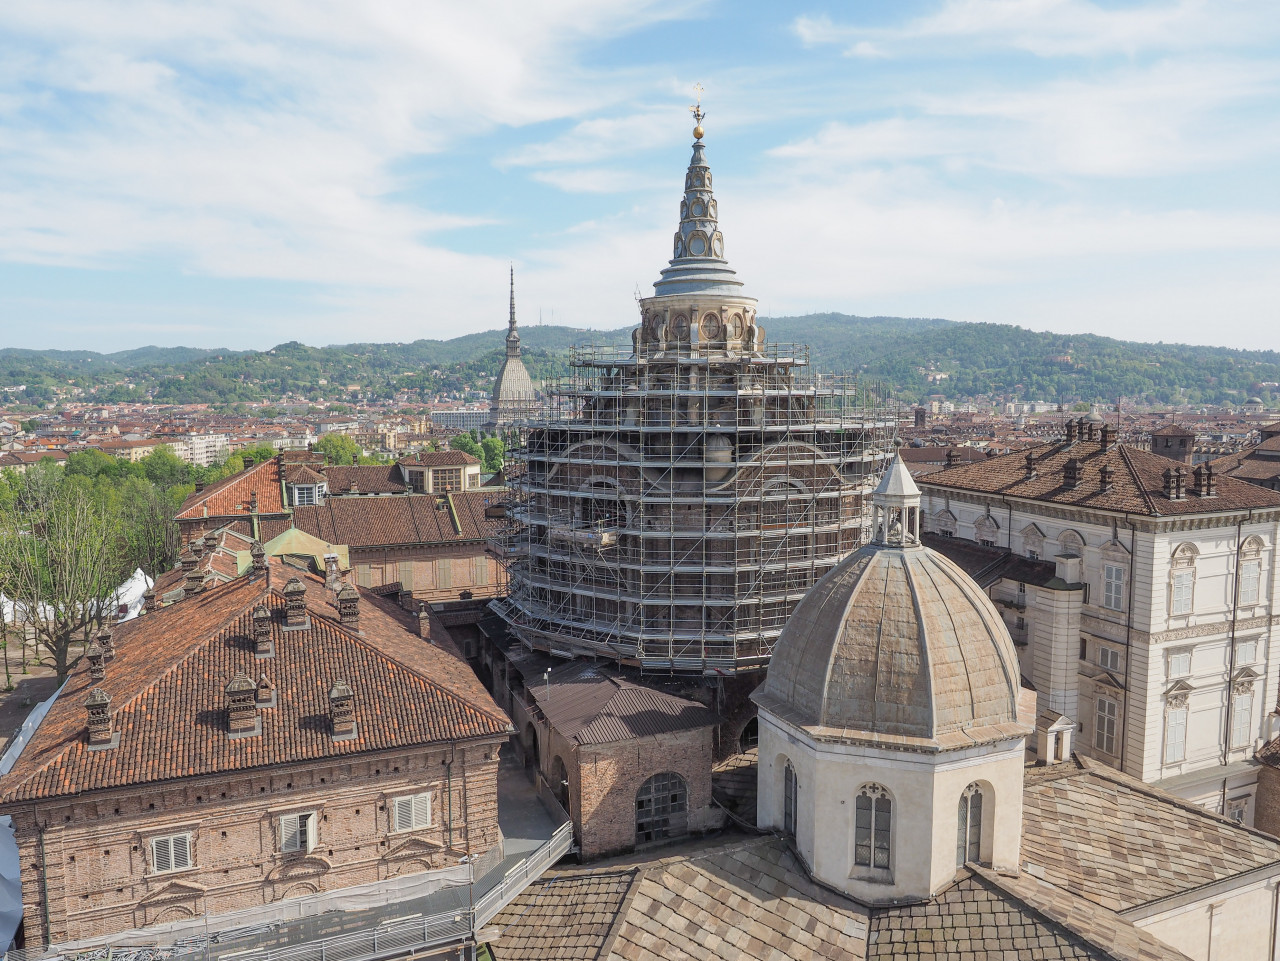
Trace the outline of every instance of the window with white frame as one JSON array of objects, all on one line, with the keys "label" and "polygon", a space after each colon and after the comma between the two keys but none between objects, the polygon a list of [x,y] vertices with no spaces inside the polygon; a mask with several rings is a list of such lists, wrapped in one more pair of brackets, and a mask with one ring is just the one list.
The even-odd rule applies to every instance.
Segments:
[{"label": "window with white frame", "polygon": [[1096,703],[1095,733],[1094,744],[1097,749],[1109,755],[1114,755],[1116,742],[1116,731],[1118,711],[1118,703],[1108,698],[1098,696]]},{"label": "window with white frame", "polygon": [[1193,607],[1193,596],[1194,572],[1187,570],[1180,570],[1173,573],[1171,581],[1171,596],[1170,613],[1176,615],[1190,614]]},{"label": "window with white frame", "polygon": [[1110,671],[1120,671],[1120,651],[1100,644],[1097,649],[1098,661],[1099,666]]},{"label": "window with white frame", "polygon": [[1252,664],[1257,660],[1257,639],[1248,639],[1237,642],[1236,647],[1236,666]]},{"label": "window with white frame", "polygon": [[293,488],[295,506],[312,506],[316,504],[316,487],[313,485],[298,485]]},{"label": "window with white frame", "polygon": [[1183,703],[1176,706],[1170,706],[1166,714],[1165,747],[1165,755],[1164,759],[1166,764],[1180,762],[1185,759],[1186,737],[1188,714],[1188,707]]},{"label": "window with white frame", "polygon": [[1192,652],[1189,648],[1183,650],[1175,651],[1168,653],[1168,676],[1171,678],[1187,676],[1191,673],[1192,663]]},{"label": "window with white frame", "polygon": [[393,799],[392,822],[394,832],[405,831],[425,828],[431,826],[431,792]]},{"label": "window with white frame", "polygon": [[160,873],[192,867],[191,836],[188,832],[155,838],[151,839],[152,865],[154,873]]},{"label": "window with white frame", "polygon": [[1121,565],[1105,564],[1104,569],[1104,584],[1103,607],[1112,610],[1119,611],[1123,609],[1124,586],[1124,569]]},{"label": "window with white frame", "polygon": [[1246,747],[1251,743],[1253,726],[1252,720],[1253,696],[1252,691],[1235,694],[1232,699],[1231,728],[1231,747],[1236,748]]},{"label": "window with white frame", "polygon": [[1259,560],[1246,560],[1241,563],[1240,576],[1239,603],[1246,606],[1259,603],[1260,570],[1261,566]]},{"label": "window with white frame", "polygon": [[313,812],[305,812],[285,815],[280,818],[280,851],[285,852],[305,852],[313,850],[316,846],[316,819]]}]

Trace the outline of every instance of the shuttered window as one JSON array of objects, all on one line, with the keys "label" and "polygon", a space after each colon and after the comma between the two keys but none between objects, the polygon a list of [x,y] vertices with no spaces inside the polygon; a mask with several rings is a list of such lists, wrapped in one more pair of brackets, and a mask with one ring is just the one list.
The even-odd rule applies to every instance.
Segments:
[{"label": "shuttered window", "polygon": [[431,823],[431,796],[429,792],[416,795],[393,799],[393,831],[407,831],[429,827]]},{"label": "shuttered window", "polygon": [[151,840],[153,868],[154,872],[159,873],[192,867],[190,835],[186,833],[157,838]]},{"label": "shuttered window", "polygon": [[1173,763],[1182,761],[1185,757],[1186,734],[1188,710],[1184,707],[1169,710],[1166,717],[1165,763]]},{"label": "shuttered window", "polygon": [[1259,600],[1260,562],[1256,560],[1250,560],[1242,563],[1240,577],[1240,596],[1239,600],[1241,605],[1252,605],[1257,604]]},{"label": "shuttered window", "polygon": [[315,829],[315,819],[313,813],[300,813],[282,816],[280,820],[281,830],[281,851],[288,852],[310,851],[316,846]]},{"label": "shuttered window", "polygon": [[1177,615],[1191,613],[1193,604],[1193,582],[1194,576],[1192,571],[1178,571],[1173,574],[1172,583],[1171,613]]},{"label": "shuttered window", "polygon": [[1248,746],[1252,738],[1252,715],[1253,695],[1249,693],[1235,696],[1232,701],[1231,734],[1231,747],[1236,748]]}]

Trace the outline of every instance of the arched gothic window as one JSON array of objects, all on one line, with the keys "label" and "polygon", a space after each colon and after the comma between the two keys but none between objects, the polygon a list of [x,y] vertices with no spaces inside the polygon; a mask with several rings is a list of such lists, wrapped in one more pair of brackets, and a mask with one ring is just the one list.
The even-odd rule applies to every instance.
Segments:
[{"label": "arched gothic window", "polygon": [[787,761],[784,771],[784,796],[783,829],[785,835],[794,840],[796,836],[798,792],[799,788],[795,771],[791,763]]},{"label": "arched gothic window", "polygon": [[636,796],[636,841],[637,845],[670,838],[680,837],[688,833],[687,797],[687,785],[683,778],[675,772],[664,772],[655,775],[644,782]]},{"label": "arched gothic window", "polygon": [[958,808],[957,867],[962,866],[968,862],[978,862],[981,857],[982,809],[983,795],[977,783],[972,783],[965,790],[960,799]]},{"label": "arched gothic window", "polygon": [[855,801],[854,864],[858,866],[887,871],[891,865],[892,800],[882,786],[875,784],[867,784],[860,789]]}]

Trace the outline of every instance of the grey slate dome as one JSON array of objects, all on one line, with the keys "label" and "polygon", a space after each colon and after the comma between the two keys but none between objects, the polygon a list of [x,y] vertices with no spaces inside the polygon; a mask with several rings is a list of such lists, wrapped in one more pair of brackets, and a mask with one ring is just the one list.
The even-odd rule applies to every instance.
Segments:
[{"label": "grey slate dome", "polygon": [[919,492],[899,457],[875,493],[878,520],[875,540],[846,559],[813,587],[789,619],[774,649],[767,680],[755,697],[760,707],[824,740],[875,741],[937,749],[1026,734],[1017,717],[1020,674],[1013,644],[1000,615],[980,587],[954,563],[919,542]]}]

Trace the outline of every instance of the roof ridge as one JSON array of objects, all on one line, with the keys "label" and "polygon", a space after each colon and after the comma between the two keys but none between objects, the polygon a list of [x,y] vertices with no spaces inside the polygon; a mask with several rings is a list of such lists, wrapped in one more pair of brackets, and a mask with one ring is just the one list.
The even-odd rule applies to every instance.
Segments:
[{"label": "roof ridge", "polygon": [[1147,490],[1138,472],[1137,466],[1133,461],[1129,445],[1119,444],[1117,448],[1141,496],[1151,512],[1158,516],[1163,516],[1156,504],[1154,499]]}]

